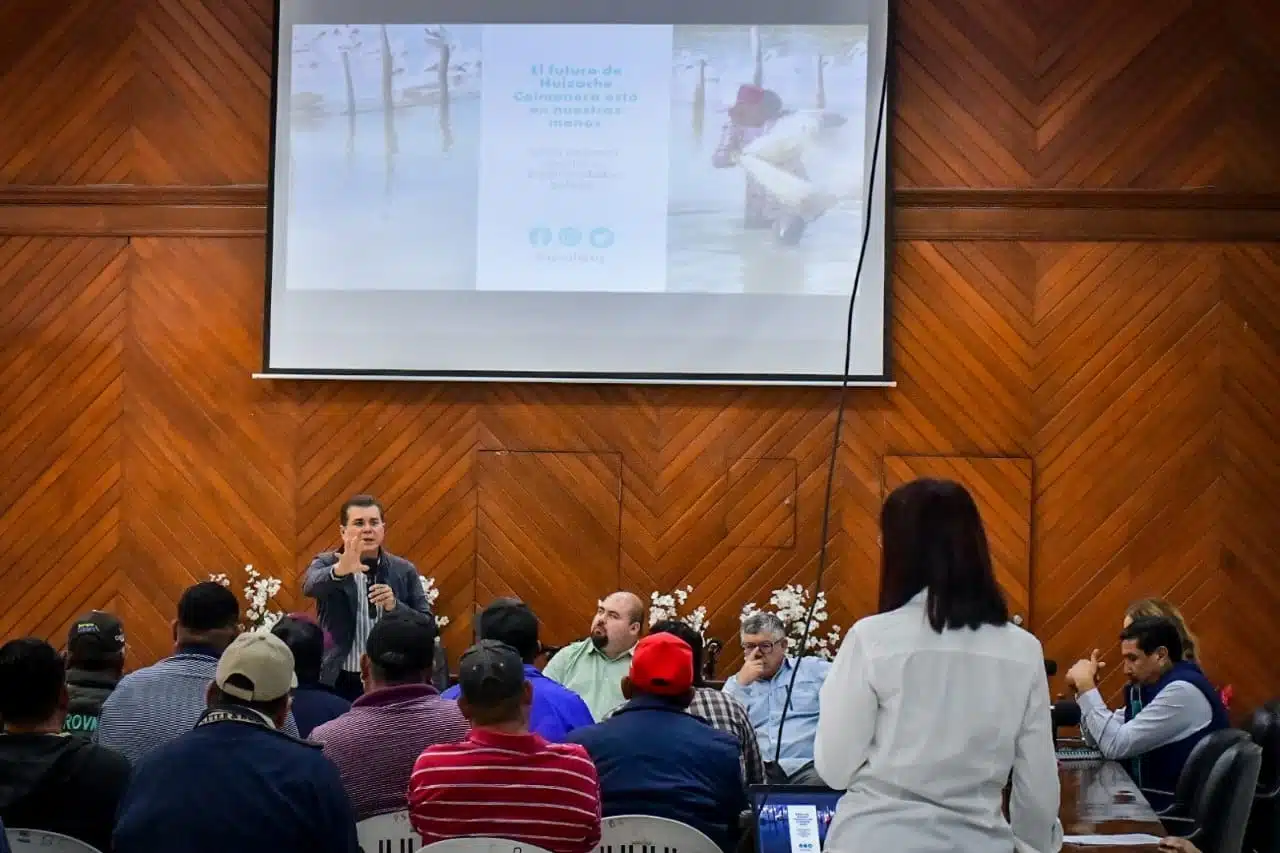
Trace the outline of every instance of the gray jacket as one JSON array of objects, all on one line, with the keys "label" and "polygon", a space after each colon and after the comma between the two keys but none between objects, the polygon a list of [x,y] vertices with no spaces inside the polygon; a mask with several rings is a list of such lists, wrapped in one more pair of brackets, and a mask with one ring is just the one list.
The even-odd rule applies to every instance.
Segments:
[{"label": "gray jacket", "polygon": [[[321,679],[325,684],[333,685],[354,642],[357,607],[368,607],[368,602],[359,600],[354,580],[350,577],[334,578],[332,570],[340,558],[337,551],[318,554],[307,569],[303,582],[303,594],[317,601],[318,618],[322,628],[329,632],[335,644],[326,653],[322,662]],[[433,618],[416,567],[409,561],[391,554],[383,548],[376,573],[376,581],[390,586],[396,598],[396,609],[413,610]]]}]

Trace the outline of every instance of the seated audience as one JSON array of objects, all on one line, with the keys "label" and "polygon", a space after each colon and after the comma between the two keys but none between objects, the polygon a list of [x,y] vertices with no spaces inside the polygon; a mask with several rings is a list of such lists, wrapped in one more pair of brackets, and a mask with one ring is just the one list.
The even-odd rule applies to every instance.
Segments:
[{"label": "seated audience", "polygon": [[[745,661],[739,671],[725,682],[723,691],[745,706],[758,740],[771,780],[779,783],[823,785],[813,766],[813,743],[818,720],[818,694],[830,668],[830,662],[814,657],[791,658],[787,656],[788,644],[783,623],[774,614],[757,612],[743,620],[740,632]],[[783,725],[782,710],[797,667],[789,708]],[[780,747],[778,738],[780,726],[783,726]]]},{"label": "seated audience", "polygon": [[63,725],[65,732],[92,737],[96,733],[103,704],[123,675],[125,642],[122,623],[114,615],[101,611],[93,611],[75,620],[69,631],[66,649],[66,680],[70,703]]},{"label": "seated audience", "polygon": [[406,810],[406,792],[414,762],[431,745],[458,742],[467,736],[469,725],[455,702],[443,699],[430,683],[437,632],[433,619],[407,609],[384,614],[371,628],[360,663],[363,691],[348,713],[313,730],[312,739],[324,746],[324,754],[336,765],[358,821],[380,813]]},{"label": "seated audience", "polygon": [[[736,700],[719,690],[706,687],[702,679],[704,647],[702,636],[685,622],[678,620],[664,620],[649,627],[649,634],[672,634],[685,641],[692,649],[694,666],[694,698],[688,709],[689,713],[703,720],[713,727],[733,736],[739,744],[741,769],[748,784],[762,784],[765,780],[764,767],[756,736],[744,707]],[[606,719],[611,718],[623,705],[606,715]]]},{"label": "seated audience", "polygon": [[543,674],[570,689],[583,698],[591,711],[594,720],[601,720],[606,713],[623,702],[620,685],[630,666],[630,656],[642,632],[643,602],[633,593],[623,591],[611,594],[600,603],[593,621],[589,638],[572,643],[555,654],[543,669]]},{"label": "seated audience", "polygon": [[313,853],[359,853],[353,813],[336,769],[324,756],[319,746],[283,733],[295,680],[293,656],[282,640],[270,633],[255,632],[238,636],[218,659],[214,680],[207,688],[207,708],[192,730],[157,747],[136,765],[133,781],[120,807],[114,839],[114,853],[156,853],[160,851],[231,851],[238,853],[281,853],[286,850]]},{"label": "seated audience", "polygon": [[739,758],[739,741],[687,712],[693,698],[694,658],[690,646],[674,634],[652,634],[636,644],[628,677],[623,680],[622,689],[627,701],[611,718],[597,725],[570,733],[568,741],[584,745],[599,773],[604,817],[643,814],[680,821],[701,830],[724,851],[732,851],[737,840],[739,814],[748,807]]},{"label": "seated audience", "polygon": [[[477,640],[488,639],[503,643],[515,649],[522,656],[525,677],[532,686],[533,698],[530,715],[530,730],[553,742],[562,742],[568,733],[578,727],[592,725],[595,721],[582,697],[540,672],[534,664],[541,647],[538,634],[538,619],[526,603],[514,598],[500,598],[490,604],[476,616]],[[444,692],[443,697],[456,700],[460,694],[460,686],[455,685]]]},{"label": "seated audience", "polygon": [[[220,655],[239,633],[239,603],[234,593],[216,582],[207,581],[188,588],[179,600],[177,618],[174,624],[175,654],[152,665],[126,675],[103,704],[97,735],[97,742],[116,750],[135,763],[153,749],[190,731],[205,711],[207,686],[213,680]],[[283,731],[296,735],[298,728],[289,714]]]},{"label": "seated audience", "polygon": [[534,688],[525,677],[522,657],[512,648],[492,640],[482,640],[464,653],[459,664],[460,708],[473,727],[462,743],[430,746],[415,763],[408,792],[411,824],[425,844],[467,836],[499,837],[533,845],[555,853],[589,853],[599,845],[601,832],[600,792],[596,769],[580,745],[554,744],[529,730]]},{"label": "seated audience", "polygon": [[64,660],[52,646],[37,638],[11,640],[0,648],[0,715],[5,733],[0,738],[0,818],[9,829],[39,829],[71,836],[102,851],[108,851],[117,808],[129,782],[130,764],[124,757],[83,737],[63,734],[63,719],[69,707]]},{"label": "seated audience", "polygon": [[[983,525],[972,497],[956,483],[925,479],[903,485],[890,494],[881,512],[882,559],[879,614],[859,620],[845,637],[820,693],[821,711],[815,742],[815,767],[829,787],[843,791],[823,848],[828,851],[937,851],[1055,853],[1063,841],[1057,820],[1060,790],[1050,724],[1050,697],[1041,644],[1035,637],[1012,624],[1004,597],[994,575]],[[1008,820],[1001,813],[1003,788],[1012,780]]]},{"label": "seated audience", "polygon": [[291,709],[301,737],[308,738],[316,727],[339,717],[351,709],[351,704],[319,680],[324,649],[324,633],[315,622],[289,615],[278,621],[270,631],[282,640],[289,648],[294,657],[297,686],[293,694]]},{"label": "seated audience", "polygon": [[1076,693],[1081,712],[1081,729],[1107,759],[1128,761],[1130,775],[1138,786],[1146,790],[1148,800],[1157,810],[1169,805],[1184,763],[1195,745],[1208,734],[1229,727],[1229,719],[1219,697],[1197,665],[1185,659],[1177,626],[1170,620],[1162,618],[1138,618],[1120,633],[1124,671],[1129,681],[1125,691],[1125,708],[1118,711],[1110,711],[1097,688],[1099,653],[1096,649],[1090,659],[1077,662],[1067,673],[1067,682]]}]

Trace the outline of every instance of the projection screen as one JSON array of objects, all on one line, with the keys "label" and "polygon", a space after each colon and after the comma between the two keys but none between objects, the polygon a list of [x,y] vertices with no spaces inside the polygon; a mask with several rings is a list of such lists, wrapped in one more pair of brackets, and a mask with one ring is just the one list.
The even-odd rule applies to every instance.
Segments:
[{"label": "projection screen", "polygon": [[[577,0],[279,0],[275,61],[264,374],[280,376],[828,384],[842,381],[879,385],[889,379],[886,319],[888,268],[888,0],[624,0],[607,4]],[[865,225],[868,238],[851,326],[846,322]]]}]

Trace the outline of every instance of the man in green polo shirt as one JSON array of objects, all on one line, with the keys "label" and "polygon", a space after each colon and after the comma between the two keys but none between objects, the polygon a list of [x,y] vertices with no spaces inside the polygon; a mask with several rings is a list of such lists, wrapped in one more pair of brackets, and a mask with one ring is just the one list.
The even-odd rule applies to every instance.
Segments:
[{"label": "man in green polo shirt", "polygon": [[576,692],[584,699],[596,721],[600,720],[611,710],[624,702],[620,681],[629,673],[632,652],[642,633],[643,601],[631,592],[619,591],[610,595],[600,603],[593,621],[589,638],[570,644],[555,654],[545,668],[543,674]]}]

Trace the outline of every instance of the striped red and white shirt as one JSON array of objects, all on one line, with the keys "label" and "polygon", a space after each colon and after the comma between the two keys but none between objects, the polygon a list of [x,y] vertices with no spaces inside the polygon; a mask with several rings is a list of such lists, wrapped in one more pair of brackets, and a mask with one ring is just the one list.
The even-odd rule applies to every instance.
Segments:
[{"label": "striped red and white shirt", "polygon": [[410,820],[426,845],[449,838],[472,836],[495,837],[524,842],[557,853],[588,853],[599,845],[601,834],[601,800],[597,770],[584,748],[578,745],[550,743],[537,734],[519,735],[475,728],[461,743],[433,745],[424,751],[415,763],[408,791]]}]

